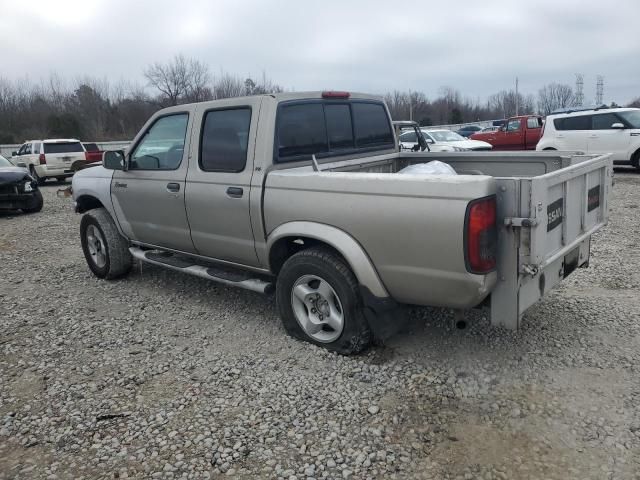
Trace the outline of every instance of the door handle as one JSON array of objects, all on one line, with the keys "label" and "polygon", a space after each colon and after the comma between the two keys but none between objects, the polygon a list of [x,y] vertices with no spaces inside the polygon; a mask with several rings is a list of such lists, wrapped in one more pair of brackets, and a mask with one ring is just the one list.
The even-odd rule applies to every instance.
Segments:
[{"label": "door handle", "polygon": [[241,198],[243,195],[243,188],[239,187],[228,187],[226,191],[227,195],[232,198]]},{"label": "door handle", "polygon": [[167,184],[167,191],[172,193],[176,193],[180,191],[180,184],[175,182],[171,182]]}]

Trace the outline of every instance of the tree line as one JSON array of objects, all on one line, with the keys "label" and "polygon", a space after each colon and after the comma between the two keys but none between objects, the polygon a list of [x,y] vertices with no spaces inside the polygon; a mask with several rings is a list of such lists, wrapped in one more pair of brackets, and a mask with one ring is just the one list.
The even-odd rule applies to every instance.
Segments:
[{"label": "tree line", "polygon": [[[130,140],[149,117],[158,109],[173,105],[249,95],[282,92],[283,87],[273,82],[264,74],[260,78],[244,77],[224,72],[214,75],[206,64],[198,60],[178,55],[167,62],[151,64],[142,71],[147,84],[122,81],[113,83],[105,79],[82,77],[70,81],[55,74],[38,83],[23,81],[12,82],[0,76],[0,144],[20,143],[30,138],[67,137],[98,141]],[[453,124],[510,117],[515,114],[539,113],[545,115],[558,108],[575,106],[576,97],[570,84],[551,83],[540,88],[536,95],[524,95],[513,90],[503,90],[491,95],[484,101],[465,98],[460,91],[448,86],[442,87],[433,99],[421,92],[394,91],[383,95],[395,120],[414,119],[422,125]],[[629,105],[640,107],[640,97]]]}]

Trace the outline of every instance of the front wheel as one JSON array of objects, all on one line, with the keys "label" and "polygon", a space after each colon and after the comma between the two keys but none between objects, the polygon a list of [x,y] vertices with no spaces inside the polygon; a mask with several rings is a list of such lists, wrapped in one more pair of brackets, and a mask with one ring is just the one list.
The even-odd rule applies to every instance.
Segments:
[{"label": "front wheel", "polygon": [[358,291],[357,280],[343,259],[328,249],[320,248],[311,248],[297,253],[288,259],[282,267],[277,281],[276,294],[278,309],[285,329],[292,337],[307,341],[345,355],[357,353],[367,348],[371,341],[371,331],[362,311],[362,304]]},{"label": "front wheel", "polygon": [[34,201],[29,207],[21,209],[25,213],[36,213],[41,211],[43,207],[43,198],[42,194],[38,189],[34,194]]},{"label": "front wheel", "polygon": [[81,220],[80,229],[82,249],[88,266],[97,277],[107,279],[114,279],[125,275],[132,269],[132,257],[128,249],[128,241],[120,235],[112,218],[104,208],[98,208],[85,213]]}]

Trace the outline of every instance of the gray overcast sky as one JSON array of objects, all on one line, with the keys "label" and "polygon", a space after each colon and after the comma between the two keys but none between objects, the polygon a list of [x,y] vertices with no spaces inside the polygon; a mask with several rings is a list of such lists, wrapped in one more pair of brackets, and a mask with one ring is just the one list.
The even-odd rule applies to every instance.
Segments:
[{"label": "gray overcast sky", "polygon": [[597,74],[605,76],[605,101],[626,102],[640,95],[640,0],[539,0],[529,1],[499,0],[431,2],[354,1],[202,0],[0,0],[1,66],[0,75],[15,81],[26,77],[34,82],[54,71],[68,79],[86,74],[113,79],[125,78],[143,83],[141,70],[151,62],[166,60],[178,52],[208,62],[213,73],[223,71],[244,76],[260,76],[263,69],[273,81],[288,89],[302,90],[331,88],[381,93],[395,89],[423,91],[432,98],[443,84],[453,86],[468,97],[484,99],[491,93],[511,87],[518,75],[522,93],[536,93],[539,86],[552,81],[574,84],[576,71],[584,74],[586,101],[593,101]]}]

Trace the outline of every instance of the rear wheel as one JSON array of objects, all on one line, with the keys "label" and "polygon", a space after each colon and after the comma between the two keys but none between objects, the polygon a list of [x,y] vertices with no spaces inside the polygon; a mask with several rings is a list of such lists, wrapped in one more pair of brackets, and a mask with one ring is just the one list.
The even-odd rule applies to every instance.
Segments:
[{"label": "rear wheel", "polygon": [[362,311],[362,305],[357,286],[357,280],[343,259],[328,249],[320,248],[311,248],[297,253],[288,259],[283,266],[278,277],[276,295],[278,309],[284,326],[288,334],[296,338],[313,343],[342,354],[358,353],[368,347],[371,341],[371,331]]},{"label": "rear wheel", "polygon": [[632,155],[631,159],[631,163],[636,169],[640,170],[640,150],[638,150]]},{"label": "rear wheel", "polygon": [[94,274],[99,278],[114,279],[122,276],[128,273],[132,266],[132,257],[128,249],[128,241],[120,235],[112,218],[103,207],[88,211],[82,218],[80,226],[81,242],[84,255],[88,265]]},{"label": "rear wheel", "polygon": [[34,179],[40,186],[44,185],[46,178],[44,177],[40,177],[37,172],[34,166],[32,164],[30,167],[30,173],[31,175]]}]

